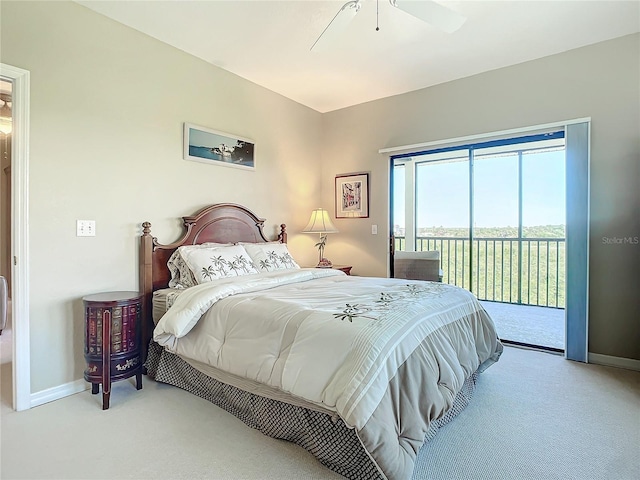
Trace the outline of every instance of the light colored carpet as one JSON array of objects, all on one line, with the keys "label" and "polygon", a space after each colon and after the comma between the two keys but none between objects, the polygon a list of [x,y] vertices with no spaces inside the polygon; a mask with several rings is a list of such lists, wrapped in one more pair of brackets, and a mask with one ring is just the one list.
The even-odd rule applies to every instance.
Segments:
[{"label": "light colored carpet", "polygon": [[556,355],[507,347],[500,361],[481,374],[473,401],[454,421],[440,430],[435,438],[420,455],[423,459],[417,477],[421,479],[471,479],[475,480],[513,479],[640,480],[640,372],[572,362]]},{"label": "light colored carpet", "polygon": [[[323,467],[309,454],[295,445],[264,436],[210,403],[174,387],[158,384],[144,377],[144,390],[136,391],[132,381],[114,383],[109,411],[101,411],[101,395],[92,396],[88,391],[20,413],[11,411],[3,404],[1,422],[1,479],[198,479],[329,479],[342,478]],[[501,360],[481,375],[473,402],[463,413],[438,433],[435,439],[420,452],[415,479],[488,479],[637,480],[640,476],[640,372],[569,362],[559,356],[507,347]]]}]

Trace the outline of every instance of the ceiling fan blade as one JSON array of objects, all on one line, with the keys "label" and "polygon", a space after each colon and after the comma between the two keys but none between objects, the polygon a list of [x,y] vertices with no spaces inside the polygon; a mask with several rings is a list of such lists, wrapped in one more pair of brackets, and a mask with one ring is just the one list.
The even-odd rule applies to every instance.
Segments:
[{"label": "ceiling fan blade", "polygon": [[423,0],[419,1],[411,0],[390,0],[391,5],[447,33],[452,33],[459,29],[466,20],[466,17],[450,9],[430,0]]},{"label": "ceiling fan blade", "polygon": [[310,51],[320,51],[324,50],[336,41],[336,40],[349,24],[360,10],[361,5],[360,0],[353,0],[344,4],[311,47]]}]

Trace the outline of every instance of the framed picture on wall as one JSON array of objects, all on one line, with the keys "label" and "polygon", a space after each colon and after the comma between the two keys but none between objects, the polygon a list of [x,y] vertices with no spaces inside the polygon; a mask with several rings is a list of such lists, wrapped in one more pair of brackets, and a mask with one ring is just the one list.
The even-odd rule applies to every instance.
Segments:
[{"label": "framed picture on wall", "polygon": [[185,122],[184,127],[183,154],[184,159],[208,164],[255,170],[254,150],[255,146],[252,140]]},{"label": "framed picture on wall", "polygon": [[354,174],[343,174],[335,176],[335,200],[336,218],[369,218],[369,173],[356,173]]}]

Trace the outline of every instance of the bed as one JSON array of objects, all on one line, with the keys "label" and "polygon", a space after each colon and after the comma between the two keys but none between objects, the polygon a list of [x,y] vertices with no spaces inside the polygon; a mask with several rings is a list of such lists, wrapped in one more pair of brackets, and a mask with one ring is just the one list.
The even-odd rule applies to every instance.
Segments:
[{"label": "bed", "polygon": [[140,283],[143,295],[145,366],[147,374],[157,381],[175,385],[210,401],[267,435],[294,442],[312,453],[326,467],[350,479],[412,479],[417,451],[470,402],[478,374],[499,359],[502,349],[492,321],[472,294],[459,288],[436,282],[348,276],[335,269],[300,268],[288,252],[286,226],[281,225],[270,242],[263,232],[264,220],[243,206],[228,203],[211,205],[183,219],[185,231],[178,241],[164,245],[151,235],[151,224],[143,223],[140,258]]}]

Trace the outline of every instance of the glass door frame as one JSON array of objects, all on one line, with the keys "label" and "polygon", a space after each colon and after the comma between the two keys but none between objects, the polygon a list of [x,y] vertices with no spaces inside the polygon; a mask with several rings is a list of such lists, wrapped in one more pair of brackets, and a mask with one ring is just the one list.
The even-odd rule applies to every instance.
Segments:
[{"label": "glass door frame", "polygon": [[[566,306],[565,313],[565,358],[583,362],[588,362],[588,307],[589,263],[589,225],[590,221],[589,208],[590,182],[590,117],[563,122],[476,136],[408,146],[381,149],[379,153],[388,154],[390,160],[389,209],[390,271],[393,277],[393,255],[395,247],[394,226],[394,164],[396,159],[406,158],[429,152],[461,149],[476,144],[469,141],[506,135],[520,135],[520,139],[526,137],[521,133],[537,131],[560,131],[565,135],[566,189],[567,194],[566,207],[566,235],[567,249],[565,263],[567,282],[565,289]],[[460,145],[434,148],[427,150],[415,150],[408,153],[393,153],[424,147],[447,144],[451,145],[460,141]],[[506,140],[490,140],[482,143],[503,142]],[[530,136],[547,135],[538,133]]]}]

